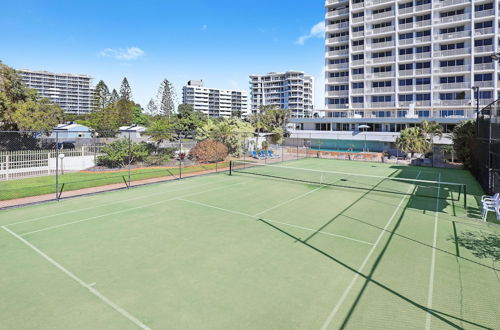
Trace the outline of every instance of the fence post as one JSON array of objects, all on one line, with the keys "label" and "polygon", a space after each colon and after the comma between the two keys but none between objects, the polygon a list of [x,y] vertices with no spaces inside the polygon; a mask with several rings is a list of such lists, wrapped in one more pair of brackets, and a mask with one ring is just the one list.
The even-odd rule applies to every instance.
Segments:
[{"label": "fence post", "polygon": [[129,130],[128,135],[128,153],[129,157],[128,166],[128,185],[130,188],[131,182],[131,163],[132,159],[131,150],[131,133]]},{"label": "fence post", "polygon": [[182,140],[179,136],[179,155],[178,153],[179,159],[179,178],[182,179]]},{"label": "fence post", "polygon": [[56,150],[56,156],[55,160],[56,164],[56,177],[55,190],[55,194],[56,200],[59,200],[59,158],[59,146],[58,133],[56,130],[56,144],[55,142]]},{"label": "fence post", "polygon": [[5,162],[6,176],[6,180],[9,180],[9,169],[10,155],[8,154],[6,154]]}]

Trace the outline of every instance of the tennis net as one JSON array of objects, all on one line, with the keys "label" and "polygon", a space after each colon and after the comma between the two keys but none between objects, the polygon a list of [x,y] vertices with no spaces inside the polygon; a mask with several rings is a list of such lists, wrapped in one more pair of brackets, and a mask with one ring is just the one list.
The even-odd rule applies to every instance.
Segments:
[{"label": "tennis net", "polygon": [[257,163],[253,162],[236,160],[231,162],[230,167],[230,174],[244,174],[253,175],[313,184],[348,188],[399,194],[441,199],[457,202],[463,202],[465,209],[467,206],[466,198],[467,192],[467,184],[449,182],[425,180],[419,179],[418,174],[413,178],[391,176],[387,177],[362,174],[300,168],[278,165]]}]

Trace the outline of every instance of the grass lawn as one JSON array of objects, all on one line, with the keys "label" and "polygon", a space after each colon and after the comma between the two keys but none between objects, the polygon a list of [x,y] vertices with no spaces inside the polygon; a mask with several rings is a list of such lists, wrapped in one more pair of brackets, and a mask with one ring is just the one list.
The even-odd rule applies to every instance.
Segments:
[{"label": "grass lawn", "polygon": [[[2,182],[0,188],[0,200],[7,200],[25,197],[54,193],[56,180],[55,176],[44,176],[38,177],[6,181]],[[64,183],[64,191],[68,191],[119,183],[123,183],[123,177],[128,180],[128,170],[117,172],[96,172],[92,173],[86,172],[78,172],[68,173],[59,176],[60,187]],[[167,168],[153,168],[135,169],[131,170],[131,181],[135,181],[161,177],[178,176],[180,171],[179,167],[171,167]],[[216,169],[216,164],[204,164],[195,166],[183,167],[182,174],[211,170]],[[223,169],[229,166],[228,162],[217,163],[217,167]]]}]

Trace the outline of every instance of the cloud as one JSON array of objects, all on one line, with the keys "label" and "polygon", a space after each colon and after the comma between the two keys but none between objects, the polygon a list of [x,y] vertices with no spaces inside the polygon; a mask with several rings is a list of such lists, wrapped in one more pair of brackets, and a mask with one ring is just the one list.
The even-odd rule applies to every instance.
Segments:
[{"label": "cloud", "polygon": [[325,23],[326,22],[322,21],[316,24],[311,28],[309,33],[298,38],[295,43],[299,45],[304,45],[304,44],[308,39],[315,38],[323,38],[325,33]]},{"label": "cloud", "polygon": [[201,29],[204,33],[205,32],[208,30],[208,24],[207,26],[206,24],[202,26]]},{"label": "cloud", "polygon": [[99,52],[99,56],[104,57],[109,57],[121,60],[132,60],[140,57],[144,55],[145,53],[143,50],[137,47],[131,47],[129,48],[123,49],[119,49],[107,48]]}]

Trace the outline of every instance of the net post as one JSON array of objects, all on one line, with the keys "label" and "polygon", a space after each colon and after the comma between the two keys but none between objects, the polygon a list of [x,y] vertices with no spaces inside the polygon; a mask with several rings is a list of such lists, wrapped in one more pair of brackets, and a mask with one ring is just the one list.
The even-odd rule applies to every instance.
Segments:
[{"label": "net post", "polygon": [[63,183],[59,192],[58,198],[59,200],[62,194],[64,189],[65,183]]},{"label": "net post", "polygon": [[229,166],[229,175],[232,176],[233,161],[231,160],[230,159]]},{"label": "net post", "polygon": [[464,193],[464,208],[466,212],[467,210],[467,186],[465,183],[463,186],[464,191],[463,195]]}]

